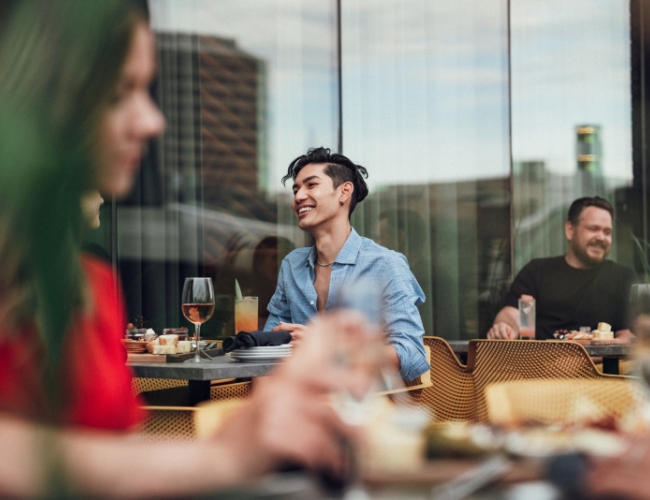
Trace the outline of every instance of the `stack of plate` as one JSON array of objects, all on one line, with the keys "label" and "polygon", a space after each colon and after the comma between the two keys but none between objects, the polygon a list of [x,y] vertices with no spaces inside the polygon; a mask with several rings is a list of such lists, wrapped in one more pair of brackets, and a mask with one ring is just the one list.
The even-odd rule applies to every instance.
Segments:
[{"label": "stack of plate", "polygon": [[228,354],[233,358],[243,362],[268,362],[291,356],[292,346],[288,344],[277,346],[264,346],[252,347],[244,349],[238,349]]}]

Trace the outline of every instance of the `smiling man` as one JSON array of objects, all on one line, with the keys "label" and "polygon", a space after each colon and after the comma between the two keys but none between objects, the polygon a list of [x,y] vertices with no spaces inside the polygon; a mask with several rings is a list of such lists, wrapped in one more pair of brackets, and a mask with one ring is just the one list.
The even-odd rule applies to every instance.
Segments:
[{"label": "smiling man", "polygon": [[384,353],[389,365],[407,381],[413,380],[428,369],[422,338],[424,331],[418,309],[425,299],[424,294],[410,270],[406,258],[401,254],[385,248],[366,238],[361,237],[350,225],[350,217],[357,203],[362,201],[369,193],[364,178],[368,175],[365,168],[355,164],[343,155],[333,154],[327,148],[315,148],[291,162],[283,182],[294,179],[292,208],[298,220],[299,227],[314,236],[315,246],[293,250],[282,262],[276,290],[268,306],[269,316],[264,330],[282,330],[291,332],[294,344],[299,344],[302,338],[309,333],[309,327],[305,326],[312,317],[335,306],[338,294],[344,284],[362,278],[376,283],[383,305],[383,317],[388,335]]},{"label": "smiling man", "polygon": [[536,339],[552,338],[556,329],[575,330],[587,325],[594,330],[599,322],[610,323],[617,337],[632,337],[627,322],[627,313],[630,287],[634,279],[634,273],[630,269],[605,259],[611,250],[613,209],[608,201],[599,197],[586,197],[575,200],[571,205],[565,225],[565,235],[568,242],[568,250],[565,256],[531,260],[517,275],[506,297],[506,306],[497,314],[494,324],[486,337],[494,339],[515,339],[519,336],[517,303],[520,295],[530,295],[536,299]]}]

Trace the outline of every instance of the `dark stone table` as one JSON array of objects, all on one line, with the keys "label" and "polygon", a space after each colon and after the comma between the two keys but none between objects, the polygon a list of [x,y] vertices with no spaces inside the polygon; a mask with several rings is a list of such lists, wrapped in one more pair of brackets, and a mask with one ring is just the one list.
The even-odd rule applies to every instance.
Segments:
[{"label": "dark stone table", "polygon": [[[603,373],[612,374],[619,374],[619,361],[621,358],[625,359],[633,353],[634,344],[611,344],[607,345],[582,345],[591,357],[603,357]],[[448,343],[461,362],[466,364],[467,358],[469,340],[449,340]]]},{"label": "dark stone table", "polygon": [[190,360],[180,363],[154,363],[130,362],[126,365],[131,367],[136,377],[153,378],[178,379],[188,380],[190,405],[210,398],[210,388],[212,380],[231,378],[241,379],[262,376],[266,375],[276,364],[275,362],[241,362],[233,359],[228,356],[220,356],[210,360],[205,360],[200,363],[196,363]]}]

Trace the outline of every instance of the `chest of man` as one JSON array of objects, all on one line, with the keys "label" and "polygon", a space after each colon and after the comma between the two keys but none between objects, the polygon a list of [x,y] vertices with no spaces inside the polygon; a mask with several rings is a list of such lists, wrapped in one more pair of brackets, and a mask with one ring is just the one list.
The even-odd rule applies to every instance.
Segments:
[{"label": "chest of man", "polygon": [[578,328],[582,326],[589,326],[593,329],[599,321],[618,322],[620,317],[626,312],[620,309],[625,307],[621,288],[608,269],[582,270],[573,269],[566,266],[560,266],[555,269],[546,269],[539,278],[537,295],[537,310],[538,320],[549,321],[553,328]]}]

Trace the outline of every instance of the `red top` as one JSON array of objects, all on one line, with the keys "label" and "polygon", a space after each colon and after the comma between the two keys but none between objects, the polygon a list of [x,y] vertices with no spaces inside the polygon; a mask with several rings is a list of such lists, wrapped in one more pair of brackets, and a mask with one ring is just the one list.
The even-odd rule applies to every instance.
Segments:
[{"label": "red top", "polygon": [[[62,424],[110,430],[124,430],[140,422],[144,416],[144,412],[140,407],[142,401],[133,395],[131,383],[132,373],[125,365],[126,352],[119,340],[123,337],[126,323],[121,289],[115,279],[111,267],[98,259],[88,256],[82,256],[82,265],[92,299],[92,310],[81,315],[75,322],[65,341],[62,355],[64,399],[62,417]],[[0,409],[10,411],[34,419],[42,419],[45,414],[45,401],[41,374],[38,369],[43,353],[35,328],[31,325],[16,333],[0,332]]]}]

